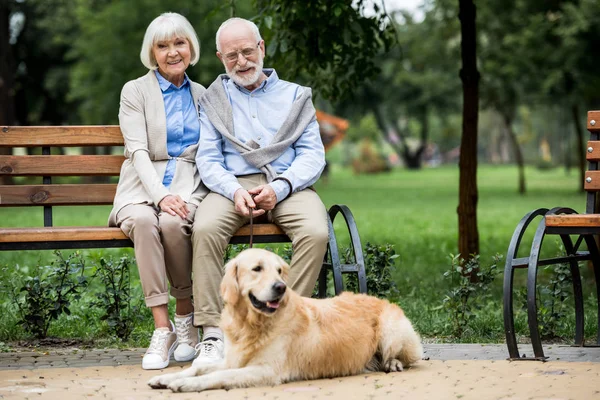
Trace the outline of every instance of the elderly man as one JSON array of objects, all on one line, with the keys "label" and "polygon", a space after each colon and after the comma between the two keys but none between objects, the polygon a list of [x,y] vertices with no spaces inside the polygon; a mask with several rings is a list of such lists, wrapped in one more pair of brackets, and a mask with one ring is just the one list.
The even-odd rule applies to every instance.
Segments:
[{"label": "elderly man", "polygon": [[325,165],[324,152],[309,88],[281,80],[274,69],[263,69],[265,45],[255,24],[241,18],[231,18],[223,23],[216,34],[217,56],[224,65],[226,73],[215,80],[201,99],[200,121],[201,132],[196,161],[203,182],[211,191],[198,207],[192,235],[193,246],[194,324],[203,327],[204,335],[197,360],[213,360],[223,357],[223,336],[218,327],[222,305],[219,292],[224,254],[230,238],[240,227],[249,221],[250,213],[255,217],[268,213],[271,220],[282,228],[291,239],[293,248],[289,285],[302,296],[310,296],[316,283],[327,247],[328,229],[325,206],[311,186],[317,181]]}]

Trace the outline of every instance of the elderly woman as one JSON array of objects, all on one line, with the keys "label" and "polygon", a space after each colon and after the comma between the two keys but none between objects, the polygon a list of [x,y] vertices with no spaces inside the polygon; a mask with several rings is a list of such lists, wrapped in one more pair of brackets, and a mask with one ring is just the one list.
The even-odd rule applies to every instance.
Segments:
[{"label": "elderly woman", "polygon": [[[144,76],[126,83],[122,89],[119,116],[120,126],[125,142],[125,160],[122,166],[113,209],[109,218],[109,225],[119,227],[133,241],[135,254],[146,305],[151,308],[155,326],[150,345],[142,359],[143,369],[161,369],[168,366],[172,354],[177,361],[187,361],[195,358],[195,347],[198,342],[198,330],[192,323],[193,313],[191,271],[192,258],[191,229],[196,208],[207,192],[201,181],[195,162],[200,130],[196,105],[205,88],[189,79],[185,72],[189,65],[193,65],[198,61],[200,48],[196,33],[187,18],[175,13],[165,13],[153,20],[146,30],[140,54],[141,62],[150,70]],[[170,321],[168,311],[169,293],[167,279],[170,284],[170,294],[176,299],[175,324]]]}]

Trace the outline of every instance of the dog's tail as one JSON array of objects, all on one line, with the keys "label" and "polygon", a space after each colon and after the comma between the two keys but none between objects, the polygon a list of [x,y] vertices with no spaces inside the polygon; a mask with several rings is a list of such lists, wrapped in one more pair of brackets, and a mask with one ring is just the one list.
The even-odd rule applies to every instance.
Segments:
[{"label": "dog's tail", "polygon": [[399,358],[403,366],[406,366],[415,363],[423,358],[423,349],[421,339],[412,326],[411,322],[406,317],[400,321],[400,325],[403,336],[402,347],[400,351]]},{"label": "dog's tail", "polygon": [[382,325],[382,332],[380,346],[381,355],[384,363],[389,360],[394,359],[399,359],[404,367],[414,363],[422,359],[423,355],[423,349],[421,339],[406,316],[401,309],[392,305],[388,310],[381,315]]}]

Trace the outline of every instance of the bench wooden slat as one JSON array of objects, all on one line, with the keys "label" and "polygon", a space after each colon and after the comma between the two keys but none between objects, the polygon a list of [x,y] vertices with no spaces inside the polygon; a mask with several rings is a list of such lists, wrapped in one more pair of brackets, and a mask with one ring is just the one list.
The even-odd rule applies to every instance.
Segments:
[{"label": "bench wooden slat", "polygon": [[125,158],[120,155],[45,155],[19,156],[6,156],[2,155],[0,158],[0,174],[15,176],[114,176],[119,175],[121,166]]},{"label": "bench wooden slat", "polygon": [[55,206],[70,205],[108,205],[112,204],[116,190],[116,184],[57,184],[53,185],[0,185],[0,207],[11,206],[28,206],[51,205]]},{"label": "bench wooden slat", "polygon": [[[19,250],[42,249],[118,247],[131,246],[131,242],[120,229],[101,226],[77,226],[75,227],[54,227],[0,228],[0,250]],[[119,176],[124,157],[120,155],[53,155],[0,155],[0,175],[11,176]],[[119,126],[0,126],[0,148],[31,147],[75,147],[98,146],[123,146],[123,139]],[[16,179],[14,185],[0,185],[0,207],[35,206],[110,205],[113,201],[117,184],[22,184]],[[254,243],[283,242],[290,241],[289,237],[276,225],[257,219],[253,227],[253,239]],[[232,236],[230,243],[249,243],[250,228],[247,224],[241,228]],[[44,211],[52,211],[50,206]]]},{"label": "bench wooden slat", "polygon": [[587,142],[586,153],[586,159],[589,161],[600,161],[600,141],[589,141]]},{"label": "bench wooden slat", "polygon": [[[46,241],[88,241],[111,240],[121,240],[128,239],[120,228],[110,227],[30,227],[28,228],[1,228],[0,243],[8,243],[23,242],[28,243]],[[253,235],[261,236],[264,235],[285,235],[281,228],[274,224],[256,224],[253,228]],[[233,236],[238,237],[248,236],[250,232],[248,224],[239,229]]]},{"label": "bench wooden slat", "polygon": [[585,173],[585,177],[584,188],[586,191],[596,191],[600,190],[600,171],[586,171]]},{"label": "bench wooden slat", "polygon": [[[593,111],[588,111],[587,124],[587,129],[591,132],[600,132],[600,110],[595,110]],[[591,121],[595,121],[594,125],[591,124]]]},{"label": "bench wooden slat", "polygon": [[545,222],[547,227],[600,227],[600,214],[562,214],[560,215],[551,215],[545,217]]},{"label": "bench wooden slat", "polygon": [[[267,223],[262,224],[255,224],[253,227],[253,235],[285,235],[285,233],[278,225]],[[243,225],[233,236],[250,236],[250,225]]]},{"label": "bench wooden slat", "polygon": [[97,240],[122,240],[127,238],[120,228],[112,227],[32,227],[30,228],[1,228],[0,243],[19,242],[59,241],[74,241]]},{"label": "bench wooden slat", "polygon": [[124,141],[119,126],[111,125],[105,126],[27,126],[23,127],[15,126],[3,126],[0,130],[0,147],[19,147],[58,146],[64,147],[81,146],[115,146],[123,145]]}]

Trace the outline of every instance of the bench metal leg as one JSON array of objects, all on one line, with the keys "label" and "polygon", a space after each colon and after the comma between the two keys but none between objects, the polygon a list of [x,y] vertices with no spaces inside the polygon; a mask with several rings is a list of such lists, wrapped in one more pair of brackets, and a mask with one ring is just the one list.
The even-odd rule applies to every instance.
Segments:
[{"label": "bench metal leg", "polygon": [[[318,298],[325,298],[327,295],[327,287],[328,271],[332,270],[335,294],[337,295],[344,291],[343,276],[344,273],[357,273],[358,287],[360,293],[367,293],[367,286],[364,260],[362,246],[355,221],[353,215],[347,206],[343,205],[333,205],[328,212],[329,239],[327,251],[319,277]],[[343,216],[349,233],[354,259],[354,263],[348,264],[342,264],[339,253],[337,241],[333,225],[333,221],[339,213]]]},{"label": "bench metal leg", "polygon": [[[591,255],[593,251],[590,246],[589,240],[587,239],[589,235],[580,235],[574,246],[569,234],[561,234],[560,236],[567,256],[570,256],[569,264],[572,278],[574,303],[575,309],[575,333],[574,344],[577,346],[584,346],[584,315],[583,292],[581,279],[578,262],[575,257],[583,240],[585,240]],[[567,214],[577,214],[576,211],[570,208],[557,207],[550,210],[546,215]]]},{"label": "bench metal leg", "polygon": [[[505,266],[504,285],[504,321],[507,345],[511,360],[545,360],[538,324],[537,299],[537,271],[540,266],[554,265],[564,263],[568,263],[572,275],[575,312],[575,346],[584,346],[584,306],[582,285],[578,262],[586,260],[592,260],[597,281],[600,276],[600,252],[592,234],[586,233],[580,234],[575,245],[570,236],[574,232],[567,230],[559,231],[555,227],[550,235],[557,235],[561,238],[566,254],[541,260],[540,255],[544,238],[548,233],[545,216],[556,214],[573,214],[577,212],[573,209],[558,207],[550,210],[544,209],[537,209],[526,215],[517,225],[510,243]],[[535,357],[520,357],[518,349],[514,330],[513,295],[514,272],[515,268],[527,268],[527,301],[528,323],[531,341]],[[518,252],[521,240],[528,226],[539,216],[543,217],[537,227],[531,246],[529,257],[518,258]],[[597,284],[598,306],[598,314],[600,318],[600,285]],[[578,250],[584,240],[589,252]],[[600,344],[600,319],[598,325],[598,344]]]},{"label": "bench metal leg", "polygon": [[531,340],[534,353],[535,359],[544,360],[547,358],[544,354],[538,327],[537,312],[536,290],[538,261],[546,226],[543,218],[537,229],[532,243],[528,266],[527,287],[527,300],[528,322]]},{"label": "bench metal leg", "polygon": [[[344,205],[333,205],[328,212],[331,223],[332,224],[338,214],[342,215],[345,221],[350,237],[352,248],[354,255],[354,264],[347,264],[341,265],[341,271],[345,273],[352,272],[357,273],[359,293],[367,293],[367,285],[363,251],[355,220],[349,208]],[[333,229],[333,224],[330,228]]]},{"label": "bench metal leg", "polygon": [[329,268],[331,268],[331,264],[327,262],[327,255],[326,253],[324,262],[319,275],[318,282],[318,292],[317,297],[320,298],[326,298],[327,296],[327,280]]},{"label": "bench metal leg", "polygon": [[[584,336],[584,317],[583,294],[581,279],[579,270],[578,261],[572,259],[569,263],[572,277],[575,311],[575,337],[574,341],[576,346],[583,346]],[[582,236],[578,241],[576,246],[574,246],[569,235],[560,235],[567,255],[576,255]]]},{"label": "bench metal leg", "polygon": [[585,238],[588,249],[590,252],[591,260],[593,265],[594,271],[594,276],[596,284],[597,315],[597,336],[596,345],[600,345],[600,253],[598,248],[597,243],[593,235],[585,235]]},{"label": "bench metal leg", "polygon": [[[542,360],[548,359],[544,354],[538,327],[536,293],[537,269],[540,264],[540,254],[544,238],[546,234],[546,226],[544,217],[538,226],[532,244],[528,267],[527,292],[528,321],[530,333],[535,359]],[[550,265],[568,262],[572,276],[576,319],[575,344],[579,346],[583,346],[584,336],[584,318],[583,297],[581,280],[578,263],[577,252],[583,238],[581,235],[575,246],[568,234],[560,234],[567,257],[558,257],[554,259],[544,260],[544,265]],[[573,209],[557,207],[548,211],[545,215],[562,214],[573,214],[577,212]]]},{"label": "bench metal leg", "polygon": [[524,268],[528,264],[518,263],[518,251],[522,238],[528,227],[534,219],[545,214],[549,210],[545,208],[540,208],[525,215],[518,224],[512,236],[507,254],[504,273],[503,296],[503,302],[504,322],[506,341],[510,359],[520,359],[516,338],[514,324],[513,301],[514,268]]},{"label": "bench metal leg", "polygon": [[334,289],[336,296],[344,290],[343,284],[341,264],[336,237],[331,218],[328,215],[328,224],[329,236],[327,250],[322,268],[319,277],[319,290],[318,297],[323,298],[327,297],[327,283],[328,271],[331,270],[333,275]]}]

